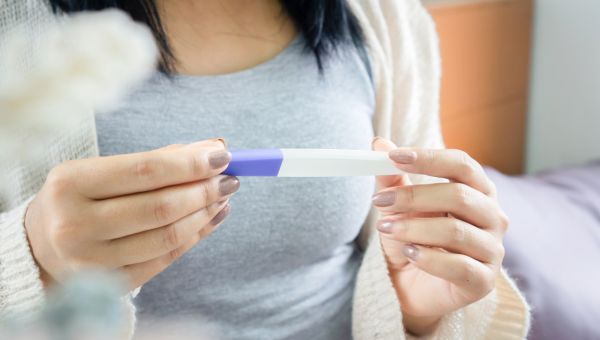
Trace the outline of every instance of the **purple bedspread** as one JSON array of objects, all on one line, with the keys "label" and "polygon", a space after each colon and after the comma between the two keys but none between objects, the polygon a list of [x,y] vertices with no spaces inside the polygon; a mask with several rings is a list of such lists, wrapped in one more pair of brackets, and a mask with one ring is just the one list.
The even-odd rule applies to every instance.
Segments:
[{"label": "purple bedspread", "polygon": [[498,187],[500,201],[512,222],[505,241],[506,255],[504,264],[510,274],[514,277],[533,309],[532,327],[529,338],[550,340],[577,339],[600,339],[600,162],[585,166],[554,171],[533,176],[509,177],[491,169],[485,169]]}]

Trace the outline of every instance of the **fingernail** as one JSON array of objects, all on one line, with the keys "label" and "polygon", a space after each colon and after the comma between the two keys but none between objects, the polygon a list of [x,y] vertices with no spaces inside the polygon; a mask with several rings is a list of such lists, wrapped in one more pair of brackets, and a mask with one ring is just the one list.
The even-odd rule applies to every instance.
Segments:
[{"label": "fingernail", "polygon": [[401,164],[411,164],[415,162],[417,158],[417,156],[416,152],[408,150],[400,149],[396,149],[389,152],[389,157],[394,161]]},{"label": "fingernail", "polygon": [[223,221],[228,215],[230,211],[230,204],[227,204],[225,207],[214,216],[210,223],[212,226],[217,225]]},{"label": "fingernail", "polygon": [[381,232],[387,234],[393,233],[392,232],[393,223],[389,221],[380,221],[377,225],[377,229]]},{"label": "fingernail", "polygon": [[372,200],[373,204],[378,207],[388,207],[394,205],[396,198],[396,193],[393,191],[386,191],[375,195]]},{"label": "fingernail", "polygon": [[228,152],[224,150],[218,150],[220,151],[215,151],[210,153],[209,156],[209,164],[211,168],[216,169],[220,168],[228,164],[231,159],[231,154]]},{"label": "fingernail", "polygon": [[227,147],[227,143],[225,139],[223,138],[214,138],[209,140],[216,142],[221,142],[226,149]]},{"label": "fingernail", "polygon": [[231,194],[235,192],[239,189],[240,185],[239,179],[237,177],[233,176],[229,176],[222,178],[219,182],[219,191],[222,196],[225,196]]},{"label": "fingernail", "polygon": [[383,139],[383,138],[379,136],[375,136],[372,140],[371,145],[372,148],[376,142],[381,139]]},{"label": "fingernail", "polygon": [[413,261],[416,261],[419,253],[419,249],[414,246],[408,244],[403,247],[403,254],[408,258]]}]

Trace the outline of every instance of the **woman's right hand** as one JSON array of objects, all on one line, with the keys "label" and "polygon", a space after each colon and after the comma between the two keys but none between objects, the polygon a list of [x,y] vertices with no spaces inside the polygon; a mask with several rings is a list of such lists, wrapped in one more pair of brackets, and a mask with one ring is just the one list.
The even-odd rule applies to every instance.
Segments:
[{"label": "woman's right hand", "polygon": [[132,154],[93,158],[66,162],[51,170],[44,185],[29,206],[25,219],[27,234],[33,254],[40,268],[41,275],[45,284],[56,281],[60,282],[68,274],[84,268],[116,269],[125,273],[131,289],[140,286],[165,269],[175,260],[212,232],[226,217],[230,209],[228,199],[239,187],[239,180],[234,177],[219,175],[226,167],[231,157],[221,140],[216,139],[185,145],[175,145],[156,150]]}]

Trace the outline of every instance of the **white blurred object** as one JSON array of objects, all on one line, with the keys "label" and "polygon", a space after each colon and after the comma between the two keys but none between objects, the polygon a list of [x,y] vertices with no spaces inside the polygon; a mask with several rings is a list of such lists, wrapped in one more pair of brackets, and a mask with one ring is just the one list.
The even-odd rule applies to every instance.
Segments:
[{"label": "white blurred object", "polygon": [[[127,327],[127,319],[121,294],[125,290],[126,284],[123,277],[117,273],[93,270],[87,270],[73,275],[59,286],[49,290],[46,303],[39,314],[29,320],[0,320],[0,339],[25,340],[103,340],[125,339],[123,332]],[[167,339],[190,340],[214,340],[219,339],[216,327],[200,317],[196,316],[180,317],[174,318],[148,320],[144,323],[138,325],[134,340],[160,340]]]},{"label": "white blurred object", "polygon": [[[42,14],[35,16],[32,12],[34,7],[29,0],[17,5],[19,1],[4,1],[0,14],[0,25],[5,26],[1,31],[0,42],[0,154],[4,160],[28,154],[45,140],[54,136],[62,129],[78,122],[79,116],[92,110],[108,109],[126,95],[132,87],[151,74],[155,67],[158,53],[153,36],[148,28],[131,20],[126,14],[116,10],[79,14],[69,17],[62,16],[54,19],[44,19]],[[14,22],[12,26],[7,21],[11,16],[6,13],[11,4],[15,7]],[[28,15],[40,19],[32,26],[28,26]],[[53,17],[48,8],[47,16]],[[22,143],[26,135],[28,143]],[[34,8],[40,8],[39,2]]]}]

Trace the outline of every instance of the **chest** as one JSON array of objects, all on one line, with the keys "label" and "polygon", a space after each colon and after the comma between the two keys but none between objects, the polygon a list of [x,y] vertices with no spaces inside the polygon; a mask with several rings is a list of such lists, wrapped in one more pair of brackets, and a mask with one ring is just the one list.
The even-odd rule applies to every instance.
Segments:
[{"label": "chest", "polygon": [[187,143],[208,138],[221,137],[227,139],[230,149],[279,147],[284,148],[304,147],[325,148],[368,148],[372,132],[371,120],[374,107],[373,90],[363,62],[355,54],[331,61],[325,73],[319,73],[310,54],[285,52],[272,61],[249,70],[220,76],[196,77],[179,76],[171,80],[157,75],[130,96],[125,104],[112,112],[98,114],[96,120],[101,155],[134,152],[156,148],[175,143]]},{"label": "chest", "polygon": [[[288,50],[271,62],[246,71],[215,77],[179,77],[173,80],[156,77],[130,97],[126,104],[115,111],[98,115],[96,119],[101,154],[127,153],[157,148],[173,143],[187,143],[208,138],[221,137],[227,139],[230,149],[265,148],[322,148],[369,149],[373,135],[371,121],[374,104],[372,87],[364,63],[357,54],[350,54],[330,61],[324,74],[320,74],[311,55],[303,54],[299,48],[295,53]],[[240,272],[239,267],[253,264],[262,268],[268,259],[278,258],[264,271],[278,271],[315,262],[334,254],[338,248],[351,244],[357,236],[369,209],[374,182],[370,177],[350,178],[241,178],[241,190],[231,199],[232,213],[220,229],[194,249],[175,266],[187,266],[203,272],[214,282],[219,276],[225,280],[228,272]]]}]

